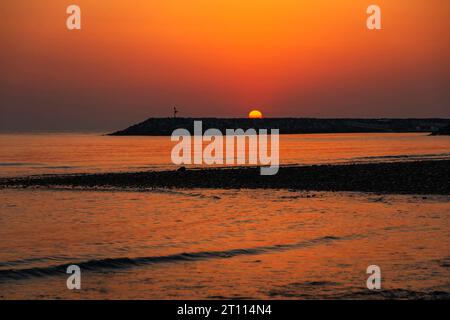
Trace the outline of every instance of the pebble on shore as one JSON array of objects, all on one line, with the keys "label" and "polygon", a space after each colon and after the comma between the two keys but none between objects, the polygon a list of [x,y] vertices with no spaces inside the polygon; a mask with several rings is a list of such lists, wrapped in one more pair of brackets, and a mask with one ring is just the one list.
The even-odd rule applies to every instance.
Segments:
[{"label": "pebble on shore", "polygon": [[155,171],[128,173],[85,174],[75,175],[63,175],[17,178],[4,178],[0,180],[0,188],[52,187],[88,188],[129,188],[133,189],[166,188],[207,188],[238,189],[242,188],[255,189],[259,188],[268,189],[287,189],[311,191],[349,191],[406,194],[435,194],[450,195],[450,160],[436,160],[432,161],[422,161],[335,165],[325,165],[285,167],[281,167],[277,175],[271,176],[261,176],[259,168],[251,167],[204,169],[188,170],[180,168],[173,171]]}]

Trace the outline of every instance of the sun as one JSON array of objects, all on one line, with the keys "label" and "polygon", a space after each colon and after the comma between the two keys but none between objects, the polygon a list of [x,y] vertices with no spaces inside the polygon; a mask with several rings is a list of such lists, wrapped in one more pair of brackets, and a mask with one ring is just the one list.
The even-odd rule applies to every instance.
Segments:
[{"label": "sun", "polygon": [[263,117],[262,112],[258,110],[253,110],[249,112],[248,118],[253,119],[262,119]]}]

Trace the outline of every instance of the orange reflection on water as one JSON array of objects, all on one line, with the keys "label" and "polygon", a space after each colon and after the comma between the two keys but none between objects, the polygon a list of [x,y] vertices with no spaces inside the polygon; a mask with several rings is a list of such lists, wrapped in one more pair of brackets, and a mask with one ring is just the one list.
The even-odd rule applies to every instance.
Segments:
[{"label": "orange reflection on water", "polygon": [[[413,196],[371,195],[355,193],[311,193],[265,190],[190,190],[142,192],[28,191],[1,190],[0,195],[1,223],[0,237],[7,240],[0,242],[0,288],[4,298],[159,298],[163,299],[184,298],[248,297],[253,298],[322,298],[339,297],[358,298],[369,292],[365,287],[367,265],[377,264],[382,268],[383,288],[387,294],[395,294],[394,289],[402,289],[409,298],[418,293],[448,292],[448,255],[450,251],[449,225],[450,199],[446,196]],[[64,276],[48,277],[47,267],[69,263],[83,264],[91,260],[90,269],[83,273],[83,290],[77,292],[66,290]],[[2,277],[2,269],[18,269],[40,268],[40,274],[19,281]],[[122,261],[128,257],[137,263]]]},{"label": "orange reflection on water", "polygon": [[[0,134],[0,176],[9,176],[54,173],[137,171],[171,169],[176,169],[171,160],[171,152],[176,143],[170,141],[170,137],[112,137],[99,134],[77,134],[73,133],[57,134]],[[310,164],[371,161],[391,161],[405,159],[413,157],[424,158],[450,158],[450,137],[446,136],[432,137],[425,133],[383,133],[357,134],[318,134],[280,135],[280,161],[281,165],[294,164]]]}]

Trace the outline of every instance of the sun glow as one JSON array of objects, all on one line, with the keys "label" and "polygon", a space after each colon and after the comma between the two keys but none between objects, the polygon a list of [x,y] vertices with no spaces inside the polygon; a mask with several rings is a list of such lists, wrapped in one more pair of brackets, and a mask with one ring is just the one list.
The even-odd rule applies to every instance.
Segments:
[{"label": "sun glow", "polygon": [[262,112],[261,112],[258,110],[253,110],[249,112],[248,118],[253,119],[262,119],[263,117]]}]

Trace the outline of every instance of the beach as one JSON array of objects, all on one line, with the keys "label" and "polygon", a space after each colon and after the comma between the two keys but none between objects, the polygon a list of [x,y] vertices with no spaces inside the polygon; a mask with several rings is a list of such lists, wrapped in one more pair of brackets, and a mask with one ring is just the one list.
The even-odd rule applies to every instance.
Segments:
[{"label": "beach", "polygon": [[450,195],[450,160],[436,160],[434,161],[421,161],[334,165],[292,166],[281,168],[276,176],[261,176],[259,168],[252,167],[203,169],[193,169],[187,170],[183,167],[177,170],[167,171],[156,171],[125,173],[84,174],[42,176],[21,178],[9,178],[0,180],[0,187],[5,188],[18,187],[22,188],[37,187],[55,188],[60,187],[95,189],[116,188],[120,189],[183,188],[187,189],[206,188],[231,189],[287,189],[317,191],[349,191],[406,194],[435,194]]},{"label": "beach", "polygon": [[[450,201],[448,137],[432,137],[422,134],[378,134],[281,135],[281,146],[284,162],[276,176],[261,176],[259,167],[183,167],[173,165],[164,157],[171,148],[165,137],[114,137],[86,134],[3,135],[0,153],[0,238],[8,240],[0,242],[0,299],[427,299],[449,299],[450,287],[448,222]],[[366,290],[367,268],[375,264],[382,269],[382,290],[374,291]],[[82,268],[81,290],[67,290],[67,267],[74,264]]]},{"label": "beach", "polygon": [[[372,4],[359,1],[120,1],[5,1],[1,1],[0,19],[5,33],[1,38],[0,115],[0,300],[112,300],[100,307],[115,312],[127,304],[113,300],[157,300],[143,303],[146,314],[181,319],[260,317],[277,319],[281,311],[299,317],[309,303],[282,300],[450,300],[450,79],[450,1],[382,1]],[[336,308],[312,303],[310,311],[332,311]],[[33,310],[13,302],[11,312]],[[60,312],[52,308],[60,318],[69,307]]]}]

